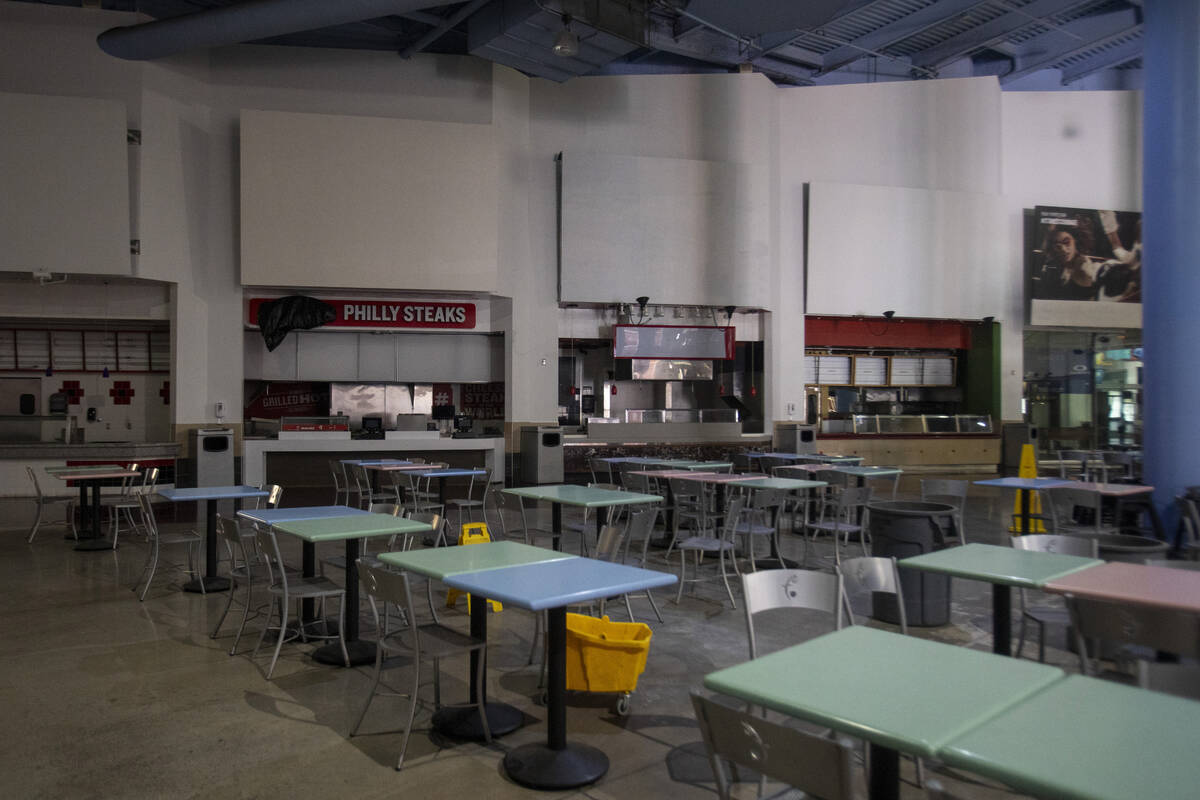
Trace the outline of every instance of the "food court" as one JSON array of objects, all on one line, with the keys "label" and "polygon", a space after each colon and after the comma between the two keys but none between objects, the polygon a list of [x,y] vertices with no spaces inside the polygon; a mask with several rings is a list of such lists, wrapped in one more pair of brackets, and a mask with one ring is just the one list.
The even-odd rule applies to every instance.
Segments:
[{"label": "food court", "polygon": [[1191,364],[1200,203],[1200,7],[1189,0],[838,0],[816,3],[621,0],[0,2],[0,162],[6,198],[0,217],[0,487],[5,705],[20,730],[0,757],[10,797],[601,797],[1092,798],[1191,798],[1200,779],[1189,742],[1200,723],[1200,461]]}]

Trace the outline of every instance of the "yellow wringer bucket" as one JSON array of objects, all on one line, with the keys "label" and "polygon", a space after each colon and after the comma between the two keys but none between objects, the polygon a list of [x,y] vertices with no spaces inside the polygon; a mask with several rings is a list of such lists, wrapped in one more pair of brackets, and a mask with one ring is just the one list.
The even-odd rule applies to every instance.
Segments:
[{"label": "yellow wringer bucket", "polygon": [[[1012,521],[1008,532],[1020,535],[1022,532],[1019,518],[1021,514],[1022,498],[1022,492],[1031,491],[1030,504],[1030,516],[1028,533],[1047,533],[1042,517],[1042,509],[1039,495],[1035,490],[1028,490],[1018,489],[1015,494]],[[1018,477],[1023,478],[1037,478],[1036,458],[1033,444],[1023,444]]]},{"label": "yellow wringer bucket", "polygon": [[[491,540],[486,523],[481,522],[463,524],[457,544],[461,546],[490,542]],[[470,594],[454,588],[450,588],[447,593],[446,608],[455,608],[458,597],[465,594],[467,598],[467,612],[470,613]],[[498,601],[489,599],[488,602],[493,612],[499,613],[502,609],[502,604]]]}]

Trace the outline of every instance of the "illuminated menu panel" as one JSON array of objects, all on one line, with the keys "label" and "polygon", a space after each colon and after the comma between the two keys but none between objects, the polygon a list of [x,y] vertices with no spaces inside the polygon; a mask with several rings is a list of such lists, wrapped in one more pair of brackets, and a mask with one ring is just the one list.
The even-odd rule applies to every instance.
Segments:
[{"label": "illuminated menu panel", "polygon": [[849,385],[851,381],[851,358],[847,356],[819,356],[818,361],[818,371],[819,383],[827,385]]},{"label": "illuminated menu panel", "polygon": [[891,357],[891,376],[890,385],[903,386],[912,386],[921,385],[923,381],[923,370],[922,363],[923,359],[915,357]]},{"label": "illuminated menu panel", "polygon": [[853,383],[857,385],[887,385],[887,361],[886,357],[858,356],[854,358],[854,378]]}]

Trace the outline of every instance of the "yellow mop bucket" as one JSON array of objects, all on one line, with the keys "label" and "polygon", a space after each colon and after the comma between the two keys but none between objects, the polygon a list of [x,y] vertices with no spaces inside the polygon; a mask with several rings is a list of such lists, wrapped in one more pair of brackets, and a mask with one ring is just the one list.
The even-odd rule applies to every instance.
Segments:
[{"label": "yellow mop bucket", "polygon": [[636,689],[638,678],[645,668],[652,632],[647,624],[612,622],[608,617],[598,618],[568,612],[566,616],[566,689],[578,691],[631,693]]}]

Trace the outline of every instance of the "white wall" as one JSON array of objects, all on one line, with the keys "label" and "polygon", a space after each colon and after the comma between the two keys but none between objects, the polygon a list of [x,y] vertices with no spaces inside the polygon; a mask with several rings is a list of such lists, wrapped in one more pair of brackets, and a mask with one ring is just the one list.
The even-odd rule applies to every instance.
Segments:
[{"label": "white wall", "polygon": [[387,119],[370,117],[243,110],[240,131],[241,268],[243,284],[342,287],[371,286],[382,289],[495,291],[497,287],[497,170],[494,135],[490,125]]},{"label": "white wall", "polygon": [[[1024,320],[1024,210],[1043,205],[1138,211],[1142,209],[1141,128],[1141,91],[1103,91],[1099,92],[1008,92],[1001,95],[1003,188],[1005,199],[1004,238],[1011,243],[1005,271],[1012,301],[1008,316]],[[1004,382],[1005,419],[1019,418],[1019,387],[1024,371],[1020,342],[1013,343],[1010,327],[1006,326],[1001,368]],[[1103,314],[1112,304],[1097,303],[1097,312]],[[1105,327],[1104,318],[1097,318],[1096,327]]]}]

